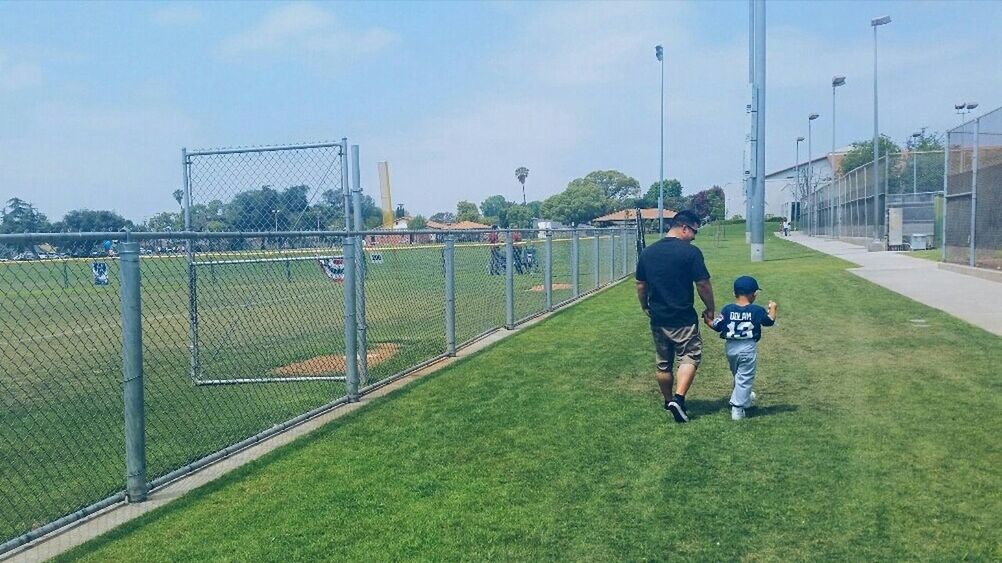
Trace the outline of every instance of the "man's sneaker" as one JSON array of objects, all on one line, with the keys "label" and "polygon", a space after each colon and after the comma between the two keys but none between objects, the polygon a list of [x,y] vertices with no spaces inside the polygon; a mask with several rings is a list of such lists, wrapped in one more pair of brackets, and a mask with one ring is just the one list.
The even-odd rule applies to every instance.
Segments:
[{"label": "man's sneaker", "polygon": [[665,400],[664,403],[664,410],[668,411],[670,410],[669,406],[671,401],[669,400]]},{"label": "man's sneaker", "polygon": [[684,405],[672,399],[666,406],[667,410],[672,414],[677,423],[684,423],[689,421],[689,417],[685,409]]},{"label": "man's sneaker", "polygon": [[731,406],[731,418],[735,421],[744,419],[746,416],[745,410],[743,407],[739,407]]}]

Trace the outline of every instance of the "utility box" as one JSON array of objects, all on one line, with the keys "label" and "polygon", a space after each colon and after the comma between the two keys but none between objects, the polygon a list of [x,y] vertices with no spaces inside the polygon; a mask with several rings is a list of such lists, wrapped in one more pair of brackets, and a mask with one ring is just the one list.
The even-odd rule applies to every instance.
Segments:
[{"label": "utility box", "polygon": [[912,234],[911,237],[910,246],[911,250],[926,250],[932,248],[931,239],[931,234]]}]

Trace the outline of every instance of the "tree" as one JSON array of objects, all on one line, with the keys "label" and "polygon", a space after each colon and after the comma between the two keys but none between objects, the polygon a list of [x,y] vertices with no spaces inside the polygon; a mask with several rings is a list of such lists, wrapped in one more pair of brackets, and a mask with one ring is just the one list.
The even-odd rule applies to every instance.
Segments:
[{"label": "tree", "polygon": [[401,219],[408,216],[408,214],[406,210],[402,204],[398,204],[395,213],[395,219]]},{"label": "tree", "polygon": [[534,217],[528,205],[515,204],[508,208],[506,215],[507,223],[506,227],[523,229],[532,227],[532,221]]},{"label": "tree", "polygon": [[31,203],[15,197],[8,200],[3,210],[3,219],[0,225],[0,232],[5,233],[45,232],[51,230],[52,226],[45,215],[37,210]]},{"label": "tree", "polygon": [[456,221],[459,222],[466,221],[479,222],[481,219],[478,208],[474,203],[467,201],[458,201],[457,206]]},{"label": "tree", "polygon": [[506,216],[508,209],[514,204],[505,199],[503,195],[492,195],[484,200],[481,204],[480,209],[484,217],[491,217],[497,219],[496,223],[505,227],[507,223]]},{"label": "tree", "polygon": [[59,223],[60,229],[69,232],[110,232],[133,228],[133,223],[113,211],[105,210],[76,209],[68,212]]},{"label": "tree", "polygon": [[724,193],[721,187],[715,185],[712,188],[698,192],[690,198],[688,208],[692,209],[699,218],[706,220],[719,220],[724,218],[725,208],[724,202],[725,200]]},{"label": "tree", "polygon": [[175,189],[172,194],[179,206],[183,207],[183,200],[184,192],[180,189]]},{"label": "tree", "polygon": [[640,185],[637,180],[622,173],[616,170],[599,170],[592,172],[585,176],[584,180],[590,181],[597,186],[607,198],[616,202],[616,206],[621,208],[627,199],[633,198],[639,196],[640,192]]},{"label": "tree", "polygon": [[183,218],[180,213],[164,211],[156,214],[148,219],[144,225],[144,229],[149,231],[156,232],[179,231],[183,229]]},{"label": "tree", "polygon": [[[680,210],[685,208],[685,202],[682,193],[683,187],[677,179],[666,179],[664,182],[664,203],[665,209]],[[649,208],[656,208],[659,194],[659,186],[660,182],[654,182],[649,188],[642,199],[643,206]]]},{"label": "tree", "polygon": [[408,229],[415,230],[419,230],[427,228],[427,221],[423,216],[419,214],[408,221]]},{"label": "tree", "polygon": [[451,212],[437,212],[430,217],[430,221],[435,221],[440,223],[449,224],[456,222],[456,214]]},{"label": "tree", "polygon": [[[872,140],[866,140],[853,142],[850,149],[845,155],[840,165],[839,173],[843,175],[857,168],[873,161],[873,144]],[[894,141],[885,135],[880,135],[879,148],[881,157],[889,154],[900,153],[901,149]]]},{"label": "tree", "polygon": [[531,201],[526,204],[531,214],[532,218],[541,218],[541,210],[542,202],[537,200],[538,201]]},{"label": "tree", "polygon": [[571,182],[564,191],[548,198],[541,203],[541,214],[544,218],[557,220],[567,224],[577,224],[589,221],[607,212],[611,208],[611,203],[602,190],[592,182],[578,179]]}]

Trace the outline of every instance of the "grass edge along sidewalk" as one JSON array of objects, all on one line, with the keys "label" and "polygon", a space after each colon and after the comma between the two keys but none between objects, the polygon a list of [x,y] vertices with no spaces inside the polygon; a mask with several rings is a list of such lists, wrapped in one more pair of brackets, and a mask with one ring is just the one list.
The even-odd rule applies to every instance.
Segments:
[{"label": "grass edge along sidewalk", "polygon": [[758,413],[742,423],[731,422],[725,408],[730,379],[720,344],[710,339],[690,402],[695,421],[682,427],[668,422],[652,379],[649,337],[629,284],[621,285],[348,416],[208,486],[64,556],[61,560],[346,559],[729,559],[999,559],[1002,553],[999,428],[1002,424],[1002,394],[994,368],[1002,359],[1000,338],[849,274],[843,262],[782,241],[768,241],[769,262],[748,265],[745,245],[732,240],[720,246],[703,245],[723,303],[729,281],[740,272],[757,276],[768,297],[780,302],[780,322],[762,339]]}]

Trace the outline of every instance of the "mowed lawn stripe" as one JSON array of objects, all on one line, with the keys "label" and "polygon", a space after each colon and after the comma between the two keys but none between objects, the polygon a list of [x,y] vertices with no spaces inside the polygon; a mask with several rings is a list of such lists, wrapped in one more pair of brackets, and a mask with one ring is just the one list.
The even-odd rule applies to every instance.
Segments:
[{"label": "mowed lawn stripe", "polygon": [[741,424],[730,421],[726,400],[731,385],[720,341],[706,339],[704,361],[689,399],[694,421],[676,426],[662,410],[652,375],[652,347],[630,283],[617,287],[371,405],[196,492],[68,554],[63,560],[482,559],[620,560],[625,559],[998,559],[1002,554],[1002,454],[997,429],[1002,426],[1002,395],[994,367],[1002,363],[1002,339],[844,272],[845,263],[769,237],[766,263],[750,265],[738,231],[729,231],[727,241],[702,241],[721,306],[736,274],[755,274],[768,297],[780,303],[780,323],[766,331],[761,347],[757,413]]}]

